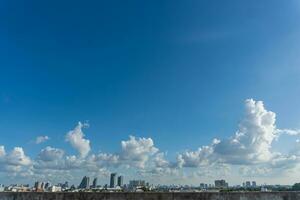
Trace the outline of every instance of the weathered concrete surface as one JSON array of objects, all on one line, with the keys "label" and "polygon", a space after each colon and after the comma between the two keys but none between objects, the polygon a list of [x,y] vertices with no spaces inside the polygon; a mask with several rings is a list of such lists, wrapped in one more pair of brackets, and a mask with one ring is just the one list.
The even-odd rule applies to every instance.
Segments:
[{"label": "weathered concrete surface", "polygon": [[211,192],[195,193],[91,193],[39,193],[31,192],[15,193],[11,193],[5,192],[0,194],[0,200],[300,200],[300,192],[268,192],[264,193],[260,192],[242,192],[220,193]]}]

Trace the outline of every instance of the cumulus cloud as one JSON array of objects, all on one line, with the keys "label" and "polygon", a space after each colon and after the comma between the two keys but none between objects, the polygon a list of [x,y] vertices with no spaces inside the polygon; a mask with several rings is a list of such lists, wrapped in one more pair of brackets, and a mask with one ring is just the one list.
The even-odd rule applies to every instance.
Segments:
[{"label": "cumulus cloud", "polygon": [[[101,152],[97,154],[90,153],[91,149],[89,140],[84,137],[83,129],[89,125],[79,122],[77,126],[66,134],[66,139],[78,153],[78,155],[66,155],[64,150],[48,146],[40,151],[36,158],[32,159],[25,155],[24,150],[20,147],[16,147],[11,151],[6,152],[4,146],[0,146],[0,171],[11,174],[17,174],[20,176],[44,177],[49,178],[54,177],[59,178],[60,174],[98,174],[107,175],[112,168],[127,167],[131,167],[140,175],[147,175],[151,177],[158,177],[160,181],[164,175],[183,176],[187,171],[196,177],[201,176],[211,177],[220,176],[226,176],[231,170],[230,166],[239,169],[240,174],[244,176],[253,176],[262,174],[267,175],[274,174],[287,169],[296,169],[300,162],[300,142],[295,142],[295,147],[285,154],[272,150],[272,143],[276,140],[283,134],[296,136],[300,135],[299,130],[287,129],[278,129],[276,126],[276,114],[266,109],[262,101],[256,101],[252,99],[245,100],[245,113],[235,133],[230,137],[222,140],[214,139],[211,144],[205,145],[195,150],[187,150],[177,154],[176,161],[170,161],[166,158],[166,154],[162,152],[155,146],[152,138],[148,138],[129,136],[129,139],[121,141],[121,150],[116,153],[105,153]],[[50,138],[42,135],[40,139],[37,138],[36,143],[42,142]],[[184,168],[195,168],[184,171]]]},{"label": "cumulus cloud", "polygon": [[7,153],[5,160],[6,164],[11,165],[20,166],[24,166],[32,164],[30,158],[26,156],[23,150],[23,148],[19,147],[15,147],[8,155]]},{"label": "cumulus cloud", "polygon": [[64,155],[64,151],[60,149],[54,148],[48,146],[44,149],[42,149],[38,156],[38,159],[44,161],[52,161],[62,159]]},{"label": "cumulus cloud", "polygon": [[135,138],[134,136],[130,136],[129,140],[121,142],[121,146],[122,150],[121,155],[122,160],[126,160],[130,161],[130,163],[135,165],[135,166],[140,168],[144,168],[146,163],[151,155],[155,154],[158,150],[154,145],[153,139],[149,138]]},{"label": "cumulus cloud", "polygon": [[35,143],[38,144],[40,144],[45,142],[50,139],[48,136],[39,136],[35,139]]},{"label": "cumulus cloud", "polygon": [[278,136],[278,132],[275,125],[276,116],[274,112],[268,111],[266,110],[262,101],[256,101],[252,99],[247,99],[245,102],[245,115],[239,126],[237,132],[231,137],[227,139],[221,140],[214,139],[213,143],[209,146],[204,146],[195,151],[188,151],[180,155],[180,159],[183,166],[190,167],[195,167],[203,165],[207,165],[214,162],[220,162],[230,164],[252,164],[268,162],[272,159],[274,155],[271,150],[272,143]]},{"label": "cumulus cloud", "polygon": [[[47,173],[51,172],[53,174],[58,171],[65,171],[66,173],[72,171],[78,173],[80,170],[83,174],[87,173],[92,174],[99,174],[103,175],[108,174],[108,168],[115,167],[125,167],[129,166],[139,168],[145,168],[147,162],[155,155],[158,150],[154,145],[153,139],[149,138],[138,138],[130,136],[128,140],[121,141],[121,151],[118,153],[106,153],[92,154],[84,156],[66,156],[63,150],[51,147],[47,147],[41,150],[34,162],[33,169],[34,172],[43,173]],[[71,133],[74,134],[74,131]]]},{"label": "cumulus cloud", "polygon": [[238,130],[234,136],[217,144],[214,149],[215,153],[219,155],[225,162],[233,164],[251,164],[256,163],[265,162],[269,161],[272,157],[271,147],[272,143],[277,136],[276,128],[275,124],[276,116],[274,112],[268,111],[266,110],[262,101],[257,101],[257,102],[252,99],[247,99],[245,104],[246,109],[244,118],[240,124]]},{"label": "cumulus cloud", "polygon": [[214,143],[210,146],[204,146],[200,148],[196,151],[187,151],[179,155],[178,156],[177,158],[179,167],[196,167],[203,166],[211,164],[214,160],[215,158],[214,151],[215,143]]},{"label": "cumulus cloud", "polygon": [[293,136],[299,136],[300,134],[300,130],[286,129],[277,129],[277,133],[280,134],[285,134]]},{"label": "cumulus cloud", "polygon": [[157,153],[153,160],[156,168],[165,168],[170,167],[170,162],[165,159],[165,154],[163,153]]},{"label": "cumulus cloud", "polygon": [[96,156],[95,157],[95,161],[101,166],[112,166],[116,167],[120,165],[121,164],[120,161],[120,156],[116,154],[102,153],[101,153]]},{"label": "cumulus cloud", "polygon": [[6,176],[11,177],[13,177],[25,172],[28,171],[32,163],[31,159],[27,156],[25,155],[24,150],[20,147],[16,147],[11,151],[7,153],[6,152],[4,146],[0,146],[0,172],[4,172]]},{"label": "cumulus cloud", "polygon": [[67,133],[66,137],[66,141],[67,141],[70,143],[73,148],[77,150],[79,154],[82,158],[87,156],[91,149],[89,140],[84,138],[85,136],[85,135],[82,130],[84,128],[89,126],[87,125],[89,124],[85,123],[78,122],[78,125],[72,130]]}]

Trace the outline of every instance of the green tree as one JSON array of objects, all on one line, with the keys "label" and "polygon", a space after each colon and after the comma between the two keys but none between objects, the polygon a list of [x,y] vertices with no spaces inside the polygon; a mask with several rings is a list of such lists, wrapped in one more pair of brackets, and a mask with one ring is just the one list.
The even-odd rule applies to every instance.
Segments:
[{"label": "green tree", "polygon": [[292,190],[299,191],[300,189],[300,183],[296,183],[292,186]]}]

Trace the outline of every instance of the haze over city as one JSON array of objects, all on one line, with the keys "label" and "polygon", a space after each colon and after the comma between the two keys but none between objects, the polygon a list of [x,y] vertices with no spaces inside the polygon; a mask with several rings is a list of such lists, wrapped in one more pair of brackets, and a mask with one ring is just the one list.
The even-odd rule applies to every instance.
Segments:
[{"label": "haze over city", "polygon": [[300,45],[300,2],[295,0],[287,1],[273,0],[255,1],[251,0],[241,1],[168,1],[65,1],[5,0],[0,3],[0,184],[31,184],[36,181],[67,182],[78,185],[84,176],[97,177],[98,184],[108,184],[112,172],[117,172],[125,182],[132,180],[145,180],[152,184],[177,184],[198,185],[202,183],[210,183],[223,178],[231,184],[240,184],[246,181],[255,181],[259,184],[292,184],[299,181],[300,175],[300,86]]}]

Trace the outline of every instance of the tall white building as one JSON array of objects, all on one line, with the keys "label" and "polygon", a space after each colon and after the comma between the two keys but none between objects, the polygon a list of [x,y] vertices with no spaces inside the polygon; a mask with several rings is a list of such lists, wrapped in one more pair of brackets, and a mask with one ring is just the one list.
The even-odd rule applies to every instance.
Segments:
[{"label": "tall white building", "polygon": [[3,192],[4,190],[4,185],[0,184],[0,192]]}]

